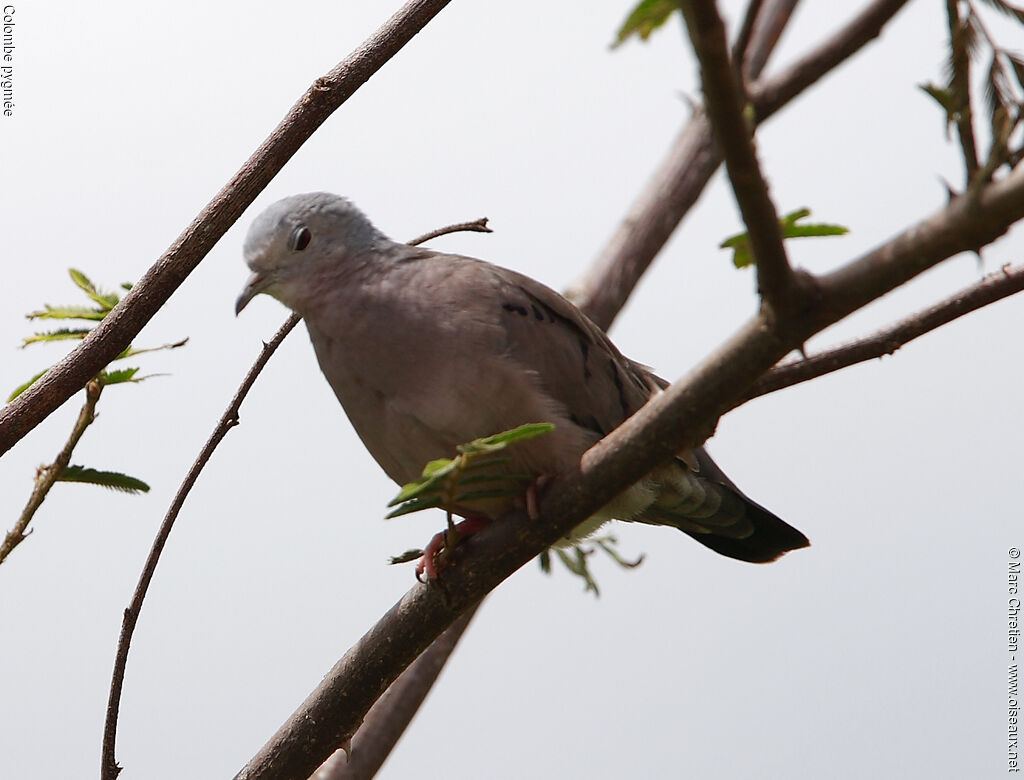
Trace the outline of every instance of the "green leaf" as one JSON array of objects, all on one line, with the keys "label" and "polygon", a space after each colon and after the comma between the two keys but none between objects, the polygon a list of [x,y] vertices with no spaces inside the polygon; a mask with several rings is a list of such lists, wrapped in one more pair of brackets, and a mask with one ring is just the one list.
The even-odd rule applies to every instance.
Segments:
[{"label": "green leaf", "polygon": [[[800,224],[799,220],[806,218],[812,213],[806,208],[802,208],[785,215],[779,219],[780,229],[783,239],[844,235],[848,233],[849,229],[840,225],[824,223],[808,223]],[[741,268],[753,265],[755,261],[753,256],[748,233],[742,233],[727,238],[720,244],[720,248],[733,250],[733,263],[736,268]]]},{"label": "green leaf", "polygon": [[[507,473],[499,468],[509,461],[509,457],[494,455],[509,446],[543,435],[554,429],[554,425],[549,423],[529,423],[519,427],[457,446],[458,454],[454,459],[442,458],[429,462],[418,479],[402,486],[401,490],[386,506],[396,508],[385,516],[389,519],[431,507],[450,507],[459,502],[489,498],[522,495],[524,486],[534,478],[529,475]],[[460,486],[481,484],[492,483],[490,488],[469,491],[459,490]]]},{"label": "green leaf", "polygon": [[123,492],[132,493],[147,492],[151,489],[148,484],[138,479],[119,472],[105,471],[74,465],[66,467],[56,481],[71,482],[78,482],[98,485]]},{"label": "green leaf", "polygon": [[398,555],[390,557],[388,560],[388,564],[393,565],[409,562],[417,559],[423,556],[424,552],[422,549],[410,549]]},{"label": "green leaf", "polygon": [[77,328],[79,329],[64,328],[52,331],[37,333],[32,336],[23,339],[22,347],[28,346],[29,344],[67,340],[82,340],[90,331],[90,329]]},{"label": "green leaf", "polygon": [[673,12],[681,7],[679,0],[642,0],[629,14],[616,34],[615,40],[612,44],[612,48],[616,48],[634,35],[646,41],[655,30],[664,25]]},{"label": "green leaf", "polygon": [[25,383],[17,387],[10,395],[7,400],[8,402],[12,401],[44,375],[49,369],[46,369],[38,373]]},{"label": "green leaf", "polygon": [[69,274],[76,285],[81,289],[95,302],[106,311],[110,310],[119,302],[119,296],[113,293],[104,293],[97,289],[95,285],[79,270],[71,268]]},{"label": "green leaf", "polygon": [[32,312],[25,316],[29,319],[78,319],[94,321],[100,321],[107,315],[107,310],[81,306],[61,306],[57,307],[46,304],[43,310]]},{"label": "green leaf", "polygon": [[562,548],[553,548],[560,561],[574,574],[584,580],[584,592],[593,592],[596,597],[600,595],[599,589],[589,570],[587,559],[588,554],[578,545],[574,545],[573,550],[575,554],[571,556]]},{"label": "green leaf", "polygon": [[135,376],[140,369],[136,367],[112,371],[102,371],[98,376],[101,381],[104,385],[111,385],[129,382],[137,382],[142,381],[145,377],[136,379]]}]

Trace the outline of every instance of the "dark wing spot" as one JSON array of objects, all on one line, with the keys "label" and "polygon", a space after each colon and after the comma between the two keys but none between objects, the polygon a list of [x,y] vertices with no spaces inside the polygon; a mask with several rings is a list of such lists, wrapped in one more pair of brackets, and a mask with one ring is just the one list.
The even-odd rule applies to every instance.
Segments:
[{"label": "dark wing spot", "polygon": [[579,334],[578,341],[582,357],[585,380],[591,378],[591,372],[587,363],[588,359],[590,346],[586,338],[581,334]]},{"label": "dark wing spot", "polygon": [[527,316],[528,312],[525,306],[524,306],[510,302],[503,302],[502,307],[505,311],[517,313],[522,316]]},{"label": "dark wing spot", "polygon": [[614,359],[609,359],[609,365],[613,380],[618,392],[620,405],[623,415],[623,419],[629,417],[631,413],[630,408],[625,395],[625,389],[619,373],[619,367]]},{"label": "dark wing spot", "polygon": [[569,420],[579,427],[598,433],[602,437],[608,434],[602,428],[595,418],[592,416],[585,420],[583,420],[574,414],[569,414]]}]

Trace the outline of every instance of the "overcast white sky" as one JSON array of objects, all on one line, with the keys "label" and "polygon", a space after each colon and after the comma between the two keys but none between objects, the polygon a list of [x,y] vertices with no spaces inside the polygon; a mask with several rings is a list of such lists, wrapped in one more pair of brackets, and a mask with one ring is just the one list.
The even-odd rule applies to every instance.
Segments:
[{"label": "overcast white sky", "polygon": [[[1007,550],[1024,542],[1020,504],[1024,304],[1013,298],[937,332],[889,357],[749,404],[724,419],[709,449],[744,490],[809,535],[814,546],[767,567],[722,559],[672,529],[618,526],[624,552],[648,554],[632,573],[598,560],[599,600],[562,572],[545,578],[532,563],[491,596],[381,777],[512,778],[996,777],[1006,771]],[[251,362],[287,312],[261,297],[236,321],[232,305],[246,275],[239,252],[245,228],[260,208],[289,193],[324,189],[349,195],[391,236],[407,239],[443,224],[487,215],[495,234],[448,236],[434,246],[490,259],[563,289],[588,267],[686,119],[684,95],[697,95],[696,67],[677,20],[648,43],[607,49],[628,2],[454,3],[318,131],[139,337],[138,347],[190,337],[186,349],[139,358],[144,372],[170,375],[109,390],[74,462],[129,471],[153,484],[148,496],[129,497],[79,485],[58,485],[36,518],[35,532],[0,569],[0,776],[64,778],[94,775],[117,632],[150,542],[176,487]],[[373,31],[399,1],[264,3],[69,3],[16,3],[15,116],[0,118],[3,306],[0,312],[0,389],[5,393],[63,354],[60,346],[16,348],[33,327],[21,315],[43,304],[77,301],[65,269],[76,266],[107,287],[138,278],[245,159],[306,87]],[[395,488],[363,450],[322,377],[301,328],[274,358],[194,491],[167,546],[134,640],[124,691],[118,753],[124,780],[232,776],[265,741],[344,651],[412,584],[412,568],[384,566],[387,556],[421,544],[444,522],[441,514],[382,520]],[[794,261],[814,271],[832,269],[943,204],[942,177],[960,183],[956,148],[944,141],[941,113],[915,85],[940,77],[945,28],[943,3],[916,1],[868,48],[763,128],[758,143],[779,210],[810,206],[818,218],[850,226],[849,237],[793,244]],[[734,202],[719,175],[655,264],[611,333],[624,352],[674,379],[749,317],[756,304],[751,275],[735,271],[717,243],[740,228]],[[1023,254],[1019,230],[977,259],[961,256],[828,332],[812,348],[855,336],[933,302]],[[57,454],[81,402],[78,396],[5,456],[0,470],[0,526],[11,526],[29,493],[35,467]],[[862,3],[803,3],[773,63],[790,61]],[[1006,46],[1024,48],[1020,30],[991,20]],[[722,4],[734,23],[741,5]]]}]

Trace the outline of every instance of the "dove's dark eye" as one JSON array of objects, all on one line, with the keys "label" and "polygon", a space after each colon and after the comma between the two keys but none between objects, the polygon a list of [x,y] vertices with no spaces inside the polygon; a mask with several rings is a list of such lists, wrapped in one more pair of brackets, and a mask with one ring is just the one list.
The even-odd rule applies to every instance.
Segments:
[{"label": "dove's dark eye", "polygon": [[312,236],[310,229],[304,225],[298,225],[292,232],[289,238],[288,243],[289,248],[295,251],[300,251],[305,249],[310,243]]}]

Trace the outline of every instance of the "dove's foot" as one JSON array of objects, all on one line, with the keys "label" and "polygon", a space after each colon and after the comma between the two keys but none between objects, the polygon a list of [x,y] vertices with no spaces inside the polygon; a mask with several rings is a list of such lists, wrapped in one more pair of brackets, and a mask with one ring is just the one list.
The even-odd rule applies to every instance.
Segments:
[{"label": "dove's foot", "polygon": [[[438,562],[435,557],[443,550],[453,548],[465,538],[477,532],[490,522],[489,518],[481,516],[473,516],[465,519],[456,524],[448,531],[439,532],[429,541],[424,550],[416,569],[416,577],[420,582],[438,579]],[[454,533],[454,537],[449,545],[449,533]]]}]

